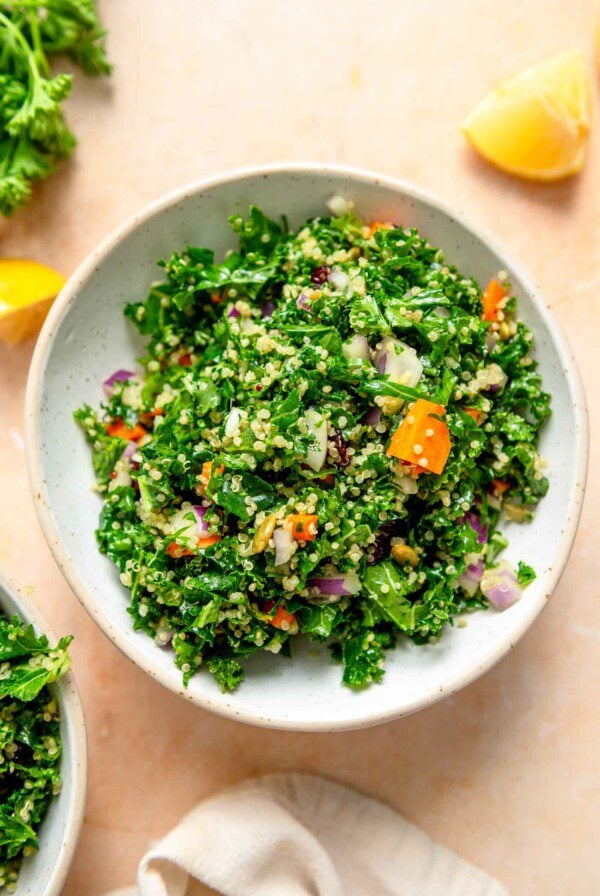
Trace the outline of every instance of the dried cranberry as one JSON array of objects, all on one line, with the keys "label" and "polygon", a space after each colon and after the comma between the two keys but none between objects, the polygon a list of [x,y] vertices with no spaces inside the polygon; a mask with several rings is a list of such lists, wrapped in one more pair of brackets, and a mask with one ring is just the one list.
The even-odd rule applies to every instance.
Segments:
[{"label": "dried cranberry", "polygon": [[32,751],[29,745],[17,741],[16,748],[12,756],[13,762],[18,765],[25,765],[31,763],[32,759]]},{"label": "dried cranberry", "polygon": [[260,392],[262,391],[263,387],[261,384],[259,384],[255,387],[255,391]]},{"label": "dried cranberry", "polygon": [[332,441],[339,455],[339,460],[335,461],[337,465],[343,467],[347,466],[350,460],[347,453],[347,443],[342,434],[338,429],[334,429],[334,433],[332,439]]},{"label": "dried cranberry", "polygon": [[377,563],[389,555],[391,547],[391,539],[400,532],[401,524],[401,520],[390,520],[383,524],[376,533],[376,540],[370,547],[367,557],[367,563],[372,564]]},{"label": "dried cranberry", "polygon": [[313,285],[317,286],[322,285],[326,282],[331,272],[331,268],[327,265],[323,265],[316,268],[311,272],[310,277],[310,281]]}]

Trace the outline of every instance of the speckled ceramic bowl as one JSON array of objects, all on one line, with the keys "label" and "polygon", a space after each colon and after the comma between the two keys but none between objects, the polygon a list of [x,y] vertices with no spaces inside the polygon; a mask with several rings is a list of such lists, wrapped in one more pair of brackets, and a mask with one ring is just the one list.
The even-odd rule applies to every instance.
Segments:
[{"label": "speckled ceramic bowl", "polygon": [[[83,818],[87,775],[87,754],[85,725],[82,707],[72,673],[68,673],[58,682],[50,687],[59,701],[61,716],[61,731],[63,750],[61,761],[62,791],[52,802],[46,817],[39,830],[39,849],[37,853],[24,861],[14,896],[60,896],[68,872],[73,858]],[[52,643],[57,640],[31,602],[21,593],[11,588],[7,582],[0,581],[0,609],[8,616],[16,613],[27,622],[32,624],[37,632],[46,634]]]},{"label": "speckled ceramic bowl", "polygon": [[[567,559],[578,521],[586,474],[587,424],[583,391],[572,355],[535,285],[491,237],[436,200],[403,183],[358,170],[308,164],[234,172],[172,192],[134,217],[93,251],[73,275],[53,307],[36,348],[28,386],[26,414],[29,473],[38,515],[51,549],[69,583],[101,628],[133,661],[165,685],[203,707],[253,724],[315,731],[358,727],[378,723],[422,708],[474,680],[503,656],[527,630],[554,590]],[[247,680],[235,694],[223,695],[208,675],[199,673],[185,690],[169,651],[159,649],[143,632],[134,632],[127,611],[128,596],[112,564],[97,552],[94,536],[101,501],[90,489],[93,478],[89,450],[73,421],[72,411],[86,402],[96,406],[102,397],[101,383],[113,369],[130,366],[142,347],[122,313],[125,302],[144,298],[150,283],[160,275],[154,263],[187,242],[213,247],[219,256],[235,244],[226,218],[233,213],[245,214],[252,202],[274,217],[285,213],[293,227],[325,209],[325,201],[336,192],[353,199],[360,214],[367,219],[390,220],[416,226],[460,268],[483,282],[500,269],[507,270],[519,299],[519,315],[535,332],[537,353],[546,388],[552,393],[554,415],[543,431],[542,451],[549,461],[550,490],[530,526],[506,525],[509,541],[508,560],[520,558],[535,565],[538,575],[519,603],[502,614],[493,611],[471,615],[466,628],[449,629],[436,646],[417,647],[406,640],[388,657],[384,682],[356,694],[340,686],[340,668],[331,661],[328,650],[299,645],[292,662],[264,653],[247,662]]]}]

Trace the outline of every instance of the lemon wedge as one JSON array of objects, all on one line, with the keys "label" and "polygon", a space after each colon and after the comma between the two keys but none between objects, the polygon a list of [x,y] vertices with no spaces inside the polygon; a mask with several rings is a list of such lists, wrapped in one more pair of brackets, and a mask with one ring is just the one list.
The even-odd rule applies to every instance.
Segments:
[{"label": "lemon wedge", "polygon": [[0,340],[11,346],[30,337],[38,332],[54,299],[65,283],[65,278],[47,266],[31,260],[20,259],[0,258]]},{"label": "lemon wedge", "polygon": [[530,179],[552,181],[567,177],[580,171],[584,164],[590,126],[590,87],[584,59],[580,49],[571,49],[526,70],[508,80],[491,93],[474,108],[463,124],[463,132],[474,147],[488,160],[507,172]]}]

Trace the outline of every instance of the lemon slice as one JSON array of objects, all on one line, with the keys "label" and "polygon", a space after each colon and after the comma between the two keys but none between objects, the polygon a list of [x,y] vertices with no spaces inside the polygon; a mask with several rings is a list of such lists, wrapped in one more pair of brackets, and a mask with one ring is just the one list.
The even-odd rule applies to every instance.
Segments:
[{"label": "lemon slice", "polygon": [[590,87],[583,56],[580,50],[573,49],[562,53],[507,80],[474,108],[463,124],[463,132],[475,148],[487,159],[505,171],[527,178],[548,181],[557,180],[579,172],[584,164],[590,126]]},{"label": "lemon slice", "polygon": [[65,278],[47,266],[31,260],[1,258],[0,263],[0,339],[10,346],[30,337],[38,332],[54,299],[65,283]]}]

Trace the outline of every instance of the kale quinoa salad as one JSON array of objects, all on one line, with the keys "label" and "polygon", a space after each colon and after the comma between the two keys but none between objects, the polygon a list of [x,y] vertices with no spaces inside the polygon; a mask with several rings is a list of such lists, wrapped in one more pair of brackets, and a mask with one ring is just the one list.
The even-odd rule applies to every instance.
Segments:
[{"label": "kale quinoa salad", "polygon": [[74,413],[92,447],[93,466],[103,505],[97,537],[100,549],[115,563],[129,592],[132,624],[172,651],[185,681],[205,666],[224,690],[234,690],[244,678],[243,659],[261,649],[290,656],[295,635],[326,643],[343,666],[343,683],[356,689],[383,678],[385,654],[402,635],[419,644],[433,644],[460,613],[491,608],[502,611],[515,602],[535,573],[523,562],[516,570],[497,556],[507,542],[498,530],[502,516],[526,522],[549,487],[537,446],[540,427],[551,411],[531,354],[532,334],[516,317],[516,301],[502,271],[484,289],[454,267],[414,229],[360,219],[345,199],[332,197],[329,216],[316,217],[295,231],[251,208],[248,219],[229,218],[240,245],[218,264],[211,250],[190,246],[161,263],[166,277],[153,285],[145,302],[127,305],[125,313],[148,341],[141,372],[117,370],[103,383],[106,396],[98,412],[86,406]]},{"label": "kale quinoa salad", "polygon": [[0,890],[10,892],[15,889],[22,860],[38,849],[37,832],[52,799],[61,789],[60,767],[61,747],[59,705],[46,686],[61,677],[71,667],[67,650],[71,637],[62,638],[53,649],[45,636],[37,636],[32,626],[22,622],[17,616],[7,619],[0,613]]}]

